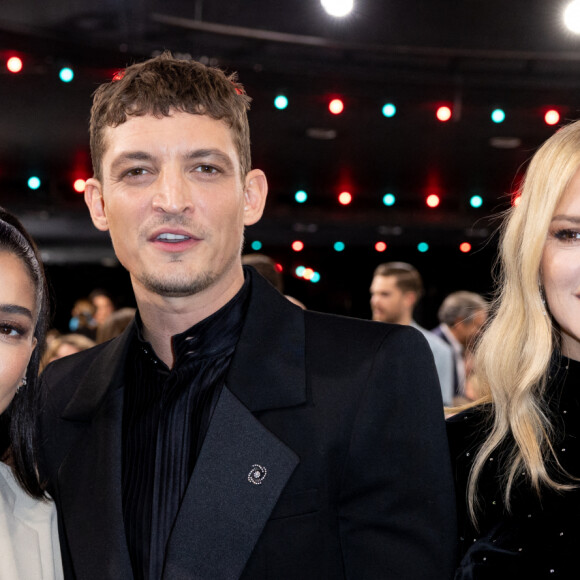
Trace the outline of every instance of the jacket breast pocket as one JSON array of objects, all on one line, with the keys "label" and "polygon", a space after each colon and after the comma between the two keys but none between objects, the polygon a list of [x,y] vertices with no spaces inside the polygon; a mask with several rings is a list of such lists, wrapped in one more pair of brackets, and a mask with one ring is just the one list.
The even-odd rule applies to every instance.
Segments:
[{"label": "jacket breast pocket", "polygon": [[279,498],[271,514],[269,519],[273,520],[314,513],[320,510],[320,501],[318,489],[309,489],[304,491],[291,493],[282,493]]}]

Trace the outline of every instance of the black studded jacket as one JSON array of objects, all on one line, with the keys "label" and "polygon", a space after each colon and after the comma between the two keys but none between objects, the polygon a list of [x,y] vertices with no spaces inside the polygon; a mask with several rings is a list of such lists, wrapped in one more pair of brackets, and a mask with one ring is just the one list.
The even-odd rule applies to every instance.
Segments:
[{"label": "black studded jacket", "polygon": [[[475,456],[489,431],[491,418],[490,405],[471,409],[447,419],[447,427],[456,486],[459,526],[459,562],[455,580],[516,579],[580,579],[578,556],[580,548],[580,488],[560,493],[544,490],[539,498],[532,490],[523,472],[513,488],[510,513],[505,507],[500,486],[500,482],[508,455],[514,444],[510,439],[488,459],[479,484],[480,509],[477,530],[467,515],[466,494],[468,477]],[[553,366],[547,391],[550,419],[555,429],[555,437],[552,442],[559,463],[571,476],[580,477],[580,362],[557,356]],[[548,467],[550,473],[561,481],[574,482],[558,474],[553,461]]]}]

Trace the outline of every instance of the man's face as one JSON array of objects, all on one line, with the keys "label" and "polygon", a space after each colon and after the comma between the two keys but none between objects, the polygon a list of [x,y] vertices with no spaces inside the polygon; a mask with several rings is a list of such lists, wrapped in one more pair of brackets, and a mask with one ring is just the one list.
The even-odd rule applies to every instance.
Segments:
[{"label": "man's face", "polygon": [[105,295],[100,294],[93,297],[92,301],[95,308],[95,312],[93,316],[94,320],[99,324],[103,323],[111,316],[114,311],[114,306],[110,298]]},{"label": "man's face", "polygon": [[408,324],[412,315],[412,308],[410,292],[403,292],[397,285],[396,276],[383,276],[379,275],[374,277],[370,289],[371,296],[370,301],[372,312],[372,319],[376,321],[403,324]]},{"label": "man's face", "polygon": [[487,314],[485,310],[478,310],[467,320],[458,322],[455,326],[458,328],[459,332],[455,333],[456,337],[461,344],[465,348],[472,343],[477,336],[485,322],[487,317]]},{"label": "man's face", "polygon": [[228,125],[207,116],[176,112],[170,116],[159,118],[149,115],[128,118],[126,122],[114,128],[108,127],[105,133],[106,150],[102,162],[102,183],[94,179],[88,180],[85,198],[97,229],[108,230],[118,259],[130,273],[136,292],[141,290],[165,297],[191,296],[212,287],[217,293],[237,283],[241,277],[240,255],[244,226],[257,222],[262,214],[267,188],[264,174],[258,170],[250,171],[243,183],[240,176],[238,156]]}]

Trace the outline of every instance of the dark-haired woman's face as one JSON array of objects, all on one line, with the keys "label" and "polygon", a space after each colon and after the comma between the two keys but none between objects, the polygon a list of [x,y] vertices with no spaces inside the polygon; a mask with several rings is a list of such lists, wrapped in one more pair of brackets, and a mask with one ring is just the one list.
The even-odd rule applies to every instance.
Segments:
[{"label": "dark-haired woman's face", "polygon": [[0,251],[0,414],[6,409],[12,400],[18,386],[22,384],[30,358],[36,344],[34,333],[36,317],[36,301],[34,285],[23,262],[13,254]]}]

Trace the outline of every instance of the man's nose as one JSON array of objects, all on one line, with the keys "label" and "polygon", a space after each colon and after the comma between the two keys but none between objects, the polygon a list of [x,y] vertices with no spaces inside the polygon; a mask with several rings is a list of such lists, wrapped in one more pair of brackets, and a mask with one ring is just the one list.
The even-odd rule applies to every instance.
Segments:
[{"label": "man's nose", "polygon": [[193,208],[193,197],[190,185],[185,177],[180,171],[168,171],[161,172],[160,177],[155,185],[157,189],[153,199],[153,208],[166,213],[181,213]]}]

